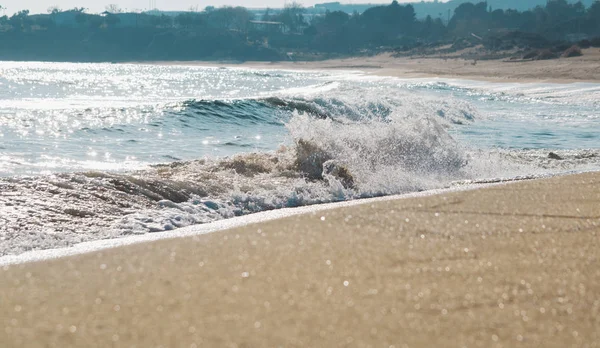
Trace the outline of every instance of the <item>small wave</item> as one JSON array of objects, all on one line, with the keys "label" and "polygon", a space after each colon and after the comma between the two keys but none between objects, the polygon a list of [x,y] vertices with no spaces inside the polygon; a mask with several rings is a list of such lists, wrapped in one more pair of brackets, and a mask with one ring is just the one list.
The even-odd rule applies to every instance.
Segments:
[{"label": "small wave", "polygon": [[284,74],[266,70],[262,70],[264,71],[247,71],[242,74],[245,75],[250,75],[259,77],[272,78],[284,78],[285,76]]},{"label": "small wave", "polygon": [[321,83],[304,87],[289,88],[278,92],[278,94],[284,97],[304,97],[308,98],[315,95],[322,94],[333,94],[337,92],[342,85],[339,81],[327,81],[322,83]]},{"label": "small wave", "polygon": [[188,117],[204,121],[208,120],[212,122],[237,123],[246,124],[244,123],[279,125],[282,123],[278,120],[276,111],[263,101],[254,99],[238,99],[236,100],[190,100],[183,102],[177,110],[177,116],[182,117]]},{"label": "small wave", "polygon": [[[335,91],[314,91],[311,95],[291,94],[286,91],[271,96],[255,98],[226,100],[187,100],[174,109],[180,117],[188,117],[221,122],[246,123],[280,125],[295,112],[308,115],[322,119],[331,119],[341,122],[364,120],[386,120],[392,113],[396,116],[400,114],[407,118],[417,118],[421,115],[437,115],[446,122],[454,124],[464,124],[481,117],[475,108],[467,102],[454,99],[441,100],[409,92],[392,91],[390,95],[383,94],[382,90],[377,88],[352,85],[341,85],[337,82],[331,84],[335,86]],[[356,99],[357,94],[362,97]]]}]

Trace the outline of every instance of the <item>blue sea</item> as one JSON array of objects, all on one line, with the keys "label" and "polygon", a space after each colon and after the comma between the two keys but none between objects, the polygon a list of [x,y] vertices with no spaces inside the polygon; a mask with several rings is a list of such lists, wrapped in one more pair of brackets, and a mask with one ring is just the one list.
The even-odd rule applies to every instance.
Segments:
[{"label": "blue sea", "polygon": [[0,62],[0,256],[34,250],[64,247],[86,241],[163,231],[273,209],[421,191],[473,183],[536,177],[600,169],[600,83],[497,83],[444,79],[402,79],[372,76],[356,71],[292,71],[190,66]]}]

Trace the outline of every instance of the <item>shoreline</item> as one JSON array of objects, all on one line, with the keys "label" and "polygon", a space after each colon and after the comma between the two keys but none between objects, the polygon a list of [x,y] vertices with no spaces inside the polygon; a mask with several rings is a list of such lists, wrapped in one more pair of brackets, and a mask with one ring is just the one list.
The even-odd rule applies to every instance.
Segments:
[{"label": "shoreline", "polygon": [[125,64],[221,67],[278,70],[323,70],[327,71],[346,70],[360,71],[367,75],[403,78],[440,78],[469,80],[491,82],[520,83],[600,83],[600,49],[596,48],[583,49],[584,55],[580,57],[545,60],[512,62],[501,59],[491,60],[477,60],[454,57],[445,58],[436,56],[393,57],[389,54],[383,54],[367,57],[356,57],[318,61],[299,61],[257,62],[253,61],[237,63],[210,61],[177,61],[131,62]]},{"label": "shoreline", "polygon": [[73,256],[0,268],[6,281],[0,284],[1,311],[9,314],[4,320],[0,340],[6,346],[35,347],[46,341],[61,346],[159,345],[172,346],[348,346],[473,347],[519,346],[538,347],[593,346],[600,338],[596,329],[600,304],[594,294],[600,292],[598,241],[600,222],[597,207],[600,196],[600,172],[588,172],[404,199],[394,199],[330,209],[252,224],[212,233],[125,246]]},{"label": "shoreline", "polygon": [[[175,233],[169,232],[164,233],[164,236],[158,236],[158,233],[149,233],[141,238],[135,237],[130,239],[130,237],[110,239],[98,239],[94,241],[81,242],[65,249],[46,249],[31,251],[27,251],[23,254],[32,255],[31,257],[21,254],[13,255],[9,254],[5,256],[0,257],[0,265],[18,263],[22,260],[33,261],[39,261],[47,259],[94,251],[98,249],[93,245],[97,242],[106,246],[98,248],[108,248],[127,244],[126,240],[136,240],[131,243],[151,241],[161,239],[176,238],[186,233],[184,228],[178,228]],[[376,67],[381,70],[386,70],[381,66],[357,65],[340,65],[339,68],[352,68],[360,69]],[[222,230],[232,227],[224,224],[225,227],[212,227],[213,223],[209,223],[206,229],[217,230]],[[399,196],[395,195],[386,197],[389,199],[395,199],[404,198],[404,195]],[[355,201],[346,201],[343,203],[353,202],[353,204],[362,204],[361,200]],[[332,64],[332,61],[316,62],[322,64]],[[348,60],[352,62],[361,58],[349,58]],[[245,220],[249,215],[243,215],[240,220]],[[380,56],[376,59],[388,59],[391,57],[384,57]],[[232,66],[236,68],[249,68],[246,66]],[[325,70],[333,68],[329,65],[324,67]],[[303,208],[313,209],[312,206],[298,207]],[[306,66],[305,69],[313,69],[313,66]],[[81,251],[78,251],[81,244],[86,245],[81,247]],[[295,212],[290,215],[300,214],[300,212]],[[204,62],[197,62],[198,64],[205,65]],[[436,190],[432,193],[427,193],[427,195],[434,194]],[[241,222],[238,226],[247,223]],[[47,258],[41,255],[49,255]],[[388,74],[381,75],[392,76]],[[317,208],[320,209],[328,209],[326,208]],[[379,70],[375,73],[379,74]],[[280,215],[283,217],[288,215]],[[192,64],[197,64],[193,61]]]},{"label": "shoreline", "polygon": [[[533,60],[479,59],[467,58],[455,55],[416,55],[396,57],[389,53],[383,53],[372,56],[356,56],[313,61],[213,61],[209,60],[171,61],[155,61],[83,62],[57,62],[60,63],[95,64],[116,64],[217,67],[280,70],[316,71],[320,70],[331,71],[342,70],[359,71],[367,75],[410,79],[415,78],[438,78],[507,83],[550,83],[555,84],[578,83],[600,83],[600,49],[596,48],[582,49],[583,56],[567,58],[558,58],[546,60]],[[53,62],[39,61],[46,63]]]},{"label": "shoreline", "polygon": [[[145,235],[110,239],[100,239],[78,243],[69,247],[60,247],[56,249],[45,249],[29,251],[20,254],[0,256],[0,266],[22,262],[41,261],[54,258],[95,251],[99,249],[110,248],[125,245],[146,242],[163,239],[177,238],[187,234],[186,230],[200,225],[193,225],[177,229],[173,232],[169,231],[158,233],[149,233]],[[395,76],[386,72],[392,68],[381,65],[367,65],[372,61],[364,62],[358,57],[344,59],[316,62],[303,62],[299,63],[288,62],[270,63],[285,69],[289,67],[297,68],[300,63],[301,70],[311,70],[316,69],[330,71],[350,69],[376,69],[371,73],[363,71],[363,73],[372,75],[411,79],[411,76],[402,76],[402,70],[395,72]],[[243,222],[251,215],[244,215],[239,217],[242,222],[231,225],[223,224],[223,227],[213,227],[213,223],[218,225],[225,220],[219,220],[208,223],[207,230],[213,231],[222,230],[236,226],[244,225],[251,222]],[[341,203],[326,203],[314,205],[302,206],[294,208],[284,208],[280,210],[317,210],[326,209],[330,206],[336,206]],[[163,64],[211,66],[220,66],[216,62],[155,62],[152,64]],[[240,69],[253,68],[257,67],[261,69],[267,67],[263,63],[255,62],[240,64],[227,64],[226,66]],[[372,59],[387,61],[405,60],[408,58],[393,58],[387,55],[380,55]],[[407,194],[387,196],[384,199],[402,199],[413,194]],[[362,204],[363,199],[342,201],[341,204]],[[478,81],[476,77],[474,80],[451,80],[476,83]],[[472,184],[473,188],[462,188],[458,190],[477,189],[478,184]],[[426,195],[436,194],[438,189],[427,191]],[[289,215],[301,214],[301,212],[294,212]],[[450,79],[453,77],[442,77],[441,79]],[[559,173],[550,176],[564,175]],[[453,188],[440,190],[446,190],[453,191]],[[284,217],[288,215],[283,214],[278,217]],[[330,64],[340,64],[335,67]],[[257,214],[269,213],[264,211]],[[98,248],[94,245],[98,243]]]},{"label": "shoreline", "polygon": [[269,210],[198,224],[178,228],[169,231],[153,232],[137,235],[105,239],[100,239],[82,242],[70,246],[26,251],[19,254],[11,254],[0,256],[0,267],[42,262],[92,253],[104,250],[132,246],[138,244],[190,237],[211,233],[219,233],[230,229],[282,219],[298,215],[313,214],[324,211],[374,203],[418,198],[458,192],[478,190],[493,186],[508,185],[520,182],[589,173],[596,173],[600,174],[600,170],[593,171],[550,173],[519,177],[475,180],[464,182],[457,181],[446,187],[405,193],[366,198],[359,198],[335,202],[314,204]]},{"label": "shoreline", "polygon": [[[600,293],[599,256],[600,217],[597,207],[600,202],[600,171],[595,171],[497,183],[477,183],[440,190],[269,211],[158,234],[83,243],[71,248],[47,250],[0,258],[0,310],[8,315],[1,319],[0,346],[38,347],[43,345],[92,347],[119,346],[220,347],[296,346],[473,347],[539,347],[594,346],[600,339],[597,329],[600,305],[595,294]],[[385,76],[391,71],[406,79],[405,70],[382,67],[377,71]]]},{"label": "shoreline", "polygon": [[541,179],[548,177],[571,175],[567,174],[546,175],[535,178],[512,178],[462,184],[457,182],[454,186],[423,191],[369,198],[347,200],[343,201],[269,210],[215,221],[208,223],[186,226],[170,231],[157,232],[118,238],[102,239],[79,243],[69,247],[28,251],[20,254],[0,256],[0,267],[37,262],[43,262],[55,259],[97,252],[108,249],[124,247],[139,244],[171,239],[191,237],[211,233],[218,233],[226,230],[298,215],[309,214],[327,210],[380,202],[417,198],[447,193],[475,190],[497,185],[508,185],[516,182]]}]

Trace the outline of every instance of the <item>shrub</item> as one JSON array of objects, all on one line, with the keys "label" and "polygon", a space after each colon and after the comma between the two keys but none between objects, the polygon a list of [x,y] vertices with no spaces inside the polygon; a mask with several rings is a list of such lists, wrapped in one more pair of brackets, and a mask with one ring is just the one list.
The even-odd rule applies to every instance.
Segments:
[{"label": "shrub", "polygon": [[562,57],[565,58],[581,56],[583,55],[580,47],[576,45],[574,45],[572,46],[563,52]]},{"label": "shrub", "polygon": [[564,43],[560,43],[552,47],[551,51],[558,53],[563,52],[571,47],[571,45],[570,43],[562,42]]},{"label": "shrub", "polygon": [[548,49],[544,49],[544,50],[539,51],[536,57],[534,58],[537,60],[547,60],[557,58],[557,55]]},{"label": "shrub", "polygon": [[537,50],[533,50],[523,54],[525,55],[521,58],[524,59],[535,59],[537,57],[538,53],[538,51]]},{"label": "shrub", "polygon": [[586,39],[579,41],[577,45],[583,49],[586,49],[591,47],[592,45],[591,41]]}]

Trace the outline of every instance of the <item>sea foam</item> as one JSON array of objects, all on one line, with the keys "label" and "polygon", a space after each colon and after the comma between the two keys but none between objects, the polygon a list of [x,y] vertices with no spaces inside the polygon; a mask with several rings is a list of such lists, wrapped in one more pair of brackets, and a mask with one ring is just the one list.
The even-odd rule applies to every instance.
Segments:
[{"label": "sea foam", "polygon": [[[550,98],[537,90],[529,96],[526,87],[497,92],[443,81],[401,80],[313,74],[216,69],[190,71],[196,80],[186,80],[185,69],[167,70],[172,76],[146,68],[157,74],[147,81],[155,89],[173,76],[188,82],[172,81],[176,88],[194,86],[202,75],[221,87],[191,96],[179,90],[170,90],[165,101],[151,98],[116,107],[91,103],[90,109],[22,108],[18,113],[0,112],[6,142],[0,146],[0,213],[0,255],[18,254],[27,251],[70,246],[82,242],[166,231],[270,210],[460,186],[466,183],[489,182],[600,168],[600,155],[597,148],[585,149],[578,145],[594,142],[593,121],[596,105],[571,106],[568,99]],[[65,84],[67,91],[82,93],[87,73],[76,70],[58,79],[57,85]],[[108,77],[107,84],[118,90],[112,94],[123,97],[125,80]],[[17,138],[27,140],[28,148],[21,152],[11,147]],[[225,76],[240,82],[240,88],[231,90]],[[42,68],[31,75],[48,82]],[[509,146],[500,146],[509,137]]]}]

